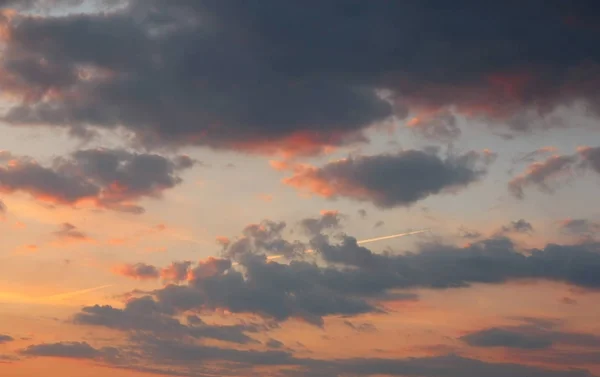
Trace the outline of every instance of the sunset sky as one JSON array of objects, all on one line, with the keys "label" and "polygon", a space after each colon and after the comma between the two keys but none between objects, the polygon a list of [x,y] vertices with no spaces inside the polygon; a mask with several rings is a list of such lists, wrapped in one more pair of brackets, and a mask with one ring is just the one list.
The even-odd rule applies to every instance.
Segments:
[{"label": "sunset sky", "polygon": [[596,0],[303,0],[0,0],[0,377],[274,376],[278,377],[381,376],[414,377],[600,377],[600,37],[600,3]]}]

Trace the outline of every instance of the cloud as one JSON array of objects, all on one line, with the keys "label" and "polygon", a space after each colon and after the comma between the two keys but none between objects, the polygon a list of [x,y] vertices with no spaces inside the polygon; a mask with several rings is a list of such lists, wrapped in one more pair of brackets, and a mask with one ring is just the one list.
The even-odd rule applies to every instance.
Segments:
[{"label": "cloud", "polygon": [[76,324],[109,328],[129,332],[136,332],[140,331],[153,334],[158,337],[179,338],[191,337],[196,339],[207,338],[229,342],[244,344],[249,343],[256,343],[256,341],[245,334],[246,331],[257,332],[259,327],[248,325],[210,325],[203,322],[198,316],[188,316],[188,325],[183,324],[175,317],[161,311],[159,304],[150,297],[146,296],[141,298],[129,301],[122,310],[108,305],[102,306],[98,305],[85,307],[74,316],[73,320]]},{"label": "cloud", "polygon": [[[59,343],[48,345],[34,345],[27,348],[29,356],[54,356],[93,359],[104,362],[106,366],[163,374],[193,377],[208,371],[205,366],[210,366],[210,372],[217,372],[221,375],[230,375],[242,368],[249,373],[252,367],[268,366],[274,376],[318,376],[329,375],[333,376],[350,374],[358,376],[387,375],[393,376],[436,377],[473,377],[482,376],[499,377],[508,375],[516,377],[593,377],[588,371],[581,369],[549,369],[518,364],[488,362],[450,354],[441,356],[386,359],[380,358],[353,358],[329,360],[296,357],[288,352],[280,350],[269,350],[265,351],[222,348],[188,342],[182,342],[142,335],[133,339],[133,352],[131,356],[119,349],[96,349],[85,343]],[[71,357],[68,348],[73,348]],[[288,368],[293,367],[293,371]]]},{"label": "cloud", "polygon": [[0,334],[0,344],[2,344],[14,341],[14,338],[8,335]]},{"label": "cloud", "polygon": [[[260,250],[269,255],[282,255],[287,258],[291,258],[303,254],[305,248],[301,243],[284,239],[282,233],[287,226],[285,222],[278,222],[269,220],[265,220],[258,224],[251,224],[245,227],[242,232],[242,236],[234,240],[227,240],[227,242],[221,242],[223,249],[222,255],[233,260],[237,260],[240,255],[245,255],[249,249],[255,249]],[[301,226],[304,226],[307,231],[313,231],[323,229],[323,227],[334,227],[338,221],[337,214],[332,212],[324,214],[320,220],[309,219],[301,221]],[[310,229],[306,228],[307,225]]]},{"label": "cloud", "polygon": [[64,358],[87,359],[93,359],[97,358],[101,355],[100,351],[94,348],[85,342],[57,342],[59,343],[54,343],[31,345],[19,352],[21,355],[28,356],[39,356]]},{"label": "cloud", "polygon": [[534,231],[532,224],[523,219],[520,219],[516,221],[511,221],[510,224],[503,226],[500,231],[502,233],[522,233],[529,234]]},{"label": "cloud", "polygon": [[[358,244],[356,239],[342,233],[332,235],[340,242],[333,243],[327,234],[313,234],[308,243],[283,238],[284,223],[266,221],[246,228],[244,238],[225,244],[224,255],[236,261],[235,269],[231,259],[212,257],[197,263],[180,262],[164,268],[162,275],[167,285],[149,293],[159,311],[170,315],[193,310],[226,310],[233,313],[249,313],[280,321],[296,318],[321,327],[326,316],[385,312],[382,306],[389,299],[416,299],[410,292],[400,292],[402,296],[396,296],[394,292],[419,288],[435,289],[464,288],[476,283],[497,284],[523,279],[538,279],[562,282],[586,289],[600,289],[600,246],[593,241],[569,245],[549,244],[540,249],[519,250],[509,238],[498,237],[485,239],[461,247],[435,242],[420,244],[416,251],[400,254],[377,254]],[[283,249],[272,245],[296,245],[303,250],[312,249],[314,253],[297,253],[288,255],[290,264],[279,264],[266,257]],[[317,264],[309,259],[318,256],[324,264]]]},{"label": "cloud", "polygon": [[554,155],[541,162],[535,162],[529,165],[526,171],[522,174],[517,176],[510,181],[508,185],[509,190],[516,198],[524,198],[524,187],[533,185],[538,187],[541,191],[548,192],[552,192],[552,184],[556,179],[566,175],[572,175],[572,169],[577,160],[576,156],[568,155]]},{"label": "cloud", "polygon": [[53,233],[59,240],[67,242],[90,242],[95,241],[85,233],[81,231],[74,225],[70,223],[62,223],[59,230]]},{"label": "cloud", "polygon": [[339,229],[341,225],[340,223],[343,216],[336,211],[322,211],[320,217],[316,218],[308,218],[301,220],[300,225],[304,232],[310,236],[313,236],[319,234],[328,229]]},{"label": "cloud", "polygon": [[456,116],[449,110],[442,110],[429,113],[425,112],[421,112],[418,117],[415,117],[409,120],[406,124],[412,131],[426,139],[448,143],[459,138],[462,132],[461,131],[457,124]]},{"label": "cloud", "polygon": [[586,219],[567,219],[560,222],[560,227],[561,231],[567,234],[576,235],[581,235],[590,237],[600,231],[600,224]]},{"label": "cloud", "polygon": [[275,339],[270,338],[266,343],[266,345],[269,349],[270,348],[278,349],[284,347],[284,343],[281,342]]},{"label": "cloud", "polygon": [[15,192],[26,192],[41,201],[59,205],[76,205],[89,203],[101,208],[127,212],[140,213],[144,209],[135,203],[143,197],[157,198],[163,191],[174,187],[183,181],[177,173],[194,165],[194,161],[185,155],[171,159],[155,154],[139,154],[117,149],[89,149],[77,151],[67,157],[55,157],[50,166],[44,166],[29,158],[23,157],[9,159],[7,164],[0,167],[0,192],[10,193]]},{"label": "cloud", "polygon": [[159,270],[154,266],[142,263],[138,263],[134,264],[126,264],[113,267],[113,272],[119,275],[132,278],[138,280],[148,280],[157,279],[160,275]]},{"label": "cloud", "polygon": [[18,361],[19,359],[18,357],[10,355],[0,355],[0,364],[5,363],[11,363],[15,361]]},{"label": "cloud", "polygon": [[462,238],[468,239],[472,240],[477,239],[482,237],[482,233],[476,230],[466,229],[468,228],[461,227],[459,230],[459,236]]},{"label": "cloud", "polygon": [[178,283],[187,280],[190,269],[192,265],[192,261],[183,261],[179,262],[175,261],[168,266],[160,269],[160,277],[166,282]]},{"label": "cloud", "polygon": [[546,325],[530,321],[529,323],[522,325],[502,328],[496,327],[481,330],[465,335],[459,339],[474,347],[502,347],[532,350],[541,349],[547,349],[555,345],[565,345],[573,347],[585,347],[589,348],[600,347],[600,336],[592,334],[560,331],[553,329],[554,324]]},{"label": "cloud", "polygon": [[534,335],[525,334],[518,331],[514,331],[498,328],[490,328],[466,335],[460,338],[471,346],[482,347],[503,347],[527,349],[538,349],[549,348],[552,344],[552,340],[550,339]]},{"label": "cloud", "polygon": [[[588,26],[597,24],[597,3],[586,1],[557,3],[538,0],[516,5],[511,3],[477,4],[462,0],[452,5],[463,12],[431,11],[444,8],[445,3],[409,4],[398,2],[351,4],[341,1],[313,4],[308,9],[303,1],[247,3],[133,1],[118,10],[105,13],[74,14],[61,17],[35,17],[22,14],[3,20],[7,45],[4,55],[0,87],[13,101],[3,120],[15,124],[47,124],[71,128],[73,134],[88,134],[88,128],[111,130],[121,126],[132,132],[136,140],[146,145],[197,145],[259,153],[315,154],[333,147],[366,140],[362,130],[391,116],[457,113],[471,118],[507,123],[515,133],[527,131],[535,121],[558,107],[584,102],[593,114],[599,113],[595,82],[599,75],[595,35]],[[441,127],[434,123],[432,134],[457,132],[446,120]],[[386,101],[380,93],[390,92]],[[513,27],[523,31],[515,35]]]},{"label": "cloud", "polygon": [[569,155],[563,155],[555,154],[545,159],[544,161],[531,163],[523,173],[514,177],[508,184],[509,191],[517,198],[524,198],[524,188],[528,186],[535,186],[540,190],[544,192],[551,193],[556,185],[564,178],[573,176],[578,169],[584,171],[590,171],[600,174],[600,147],[579,147],[576,153]]},{"label": "cloud", "polygon": [[442,158],[436,154],[417,150],[407,150],[399,153],[352,157],[328,163],[322,167],[299,165],[294,168],[294,175],[283,180],[285,184],[306,192],[331,199],[342,197],[358,201],[368,201],[380,208],[389,208],[401,206],[409,206],[429,196],[446,191],[461,189],[481,179],[486,173],[486,167],[495,156],[489,152],[469,152],[464,154]]}]

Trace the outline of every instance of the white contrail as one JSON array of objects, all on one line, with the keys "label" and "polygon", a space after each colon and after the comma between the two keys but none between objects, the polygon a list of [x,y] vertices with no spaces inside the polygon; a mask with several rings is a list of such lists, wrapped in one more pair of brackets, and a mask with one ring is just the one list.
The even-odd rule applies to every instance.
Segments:
[{"label": "white contrail", "polygon": [[[390,239],[413,235],[422,233],[427,232],[430,230],[429,228],[425,229],[414,231],[385,236],[374,238],[363,240],[358,240],[356,243],[359,245],[374,242]],[[284,255],[273,255],[271,256],[267,256],[267,260],[271,260],[278,259],[284,257]],[[314,253],[314,249],[309,249],[304,252],[307,253]],[[240,263],[235,262],[231,265],[237,265]]]},{"label": "white contrail", "polygon": [[429,229],[423,229],[421,230],[414,231],[403,233],[401,233],[393,235],[380,237],[357,241],[357,244],[362,244],[379,241],[382,240],[390,239],[407,236],[417,234],[423,233],[429,231]]},{"label": "white contrail", "polygon": [[110,285],[106,285],[80,290],[69,292],[48,296],[41,298],[42,301],[51,301],[60,300],[68,298],[87,293],[107,288],[112,286],[112,284]]},{"label": "white contrail", "polygon": [[27,295],[15,292],[8,292],[0,291],[0,301],[9,302],[19,303],[40,304],[56,304],[70,298],[87,293],[107,288],[113,285],[104,285],[102,286],[96,287],[80,290],[63,293],[47,296],[38,297],[32,296]]}]

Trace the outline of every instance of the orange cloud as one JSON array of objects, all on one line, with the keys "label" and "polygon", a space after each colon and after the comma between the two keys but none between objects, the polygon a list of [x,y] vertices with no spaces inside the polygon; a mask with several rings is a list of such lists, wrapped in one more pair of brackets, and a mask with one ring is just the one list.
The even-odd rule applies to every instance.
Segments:
[{"label": "orange cloud", "polygon": [[112,268],[112,272],[116,274],[138,280],[155,280],[161,275],[156,267],[142,263],[138,263],[136,264],[125,264],[116,266]]}]

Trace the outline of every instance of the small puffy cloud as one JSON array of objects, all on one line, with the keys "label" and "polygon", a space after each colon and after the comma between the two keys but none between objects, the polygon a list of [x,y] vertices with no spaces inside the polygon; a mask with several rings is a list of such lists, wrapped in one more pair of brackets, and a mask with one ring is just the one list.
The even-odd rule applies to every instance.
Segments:
[{"label": "small puffy cloud", "polygon": [[321,233],[326,230],[331,229],[338,229],[341,225],[340,223],[342,219],[343,215],[336,211],[326,211],[321,211],[321,216],[317,218],[307,218],[300,221],[300,226],[307,235],[313,236]]},{"label": "small puffy cloud", "polygon": [[490,152],[472,152],[443,158],[434,153],[416,150],[406,150],[399,153],[352,157],[328,163],[322,167],[299,165],[293,168],[294,175],[283,180],[285,184],[306,192],[331,199],[342,197],[358,201],[368,201],[380,208],[389,208],[401,206],[409,206],[429,196],[463,188],[481,179],[487,172],[487,166],[493,159],[494,155]]},{"label": "small puffy cloud", "polygon": [[32,159],[23,157],[10,160],[6,165],[0,167],[0,192],[8,193],[17,192],[25,192],[42,201],[54,204],[75,205],[88,203],[103,208],[126,212],[139,213],[144,209],[135,203],[143,197],[159,198],[164,190],[174,187],[183,181],[178,174],[181,170],[190,168],[194,163],[188,156],[181,156],[171,159],[155,154],[139,154],[122,150],[98,149],[79,150],[67,157],[56,157],[49,166],[41,165]]},{"label": "small puffy cloud", "polygon": [[0,334],[0,344],[3,344],[14,341],[14,338],[8,335],[2,334]]},{"label": "small puffy cloud", "polygon": [[533,225],[524,219],[520,219],[515,221],[511,221],[508,225],[502,226],[499,233],[520,233],[529,234],[534,231]]},{"label": "small puffy cloud", "polygon": [[160,274],[159,270],[154,266],[143,263],[138,263],[134,264],[125,264],[113,267],[113,272],[120,275],[134,279],[139,280],[153,280],[159,278]]},{"label": "small puffy cloud", "polygon": [[87,234],[80,230],[74,225],[70,223],[61,223],[59,230],[54,232],[54,235],[60,240],[70,242],[89,242],[94,240],[87,235]]}]

